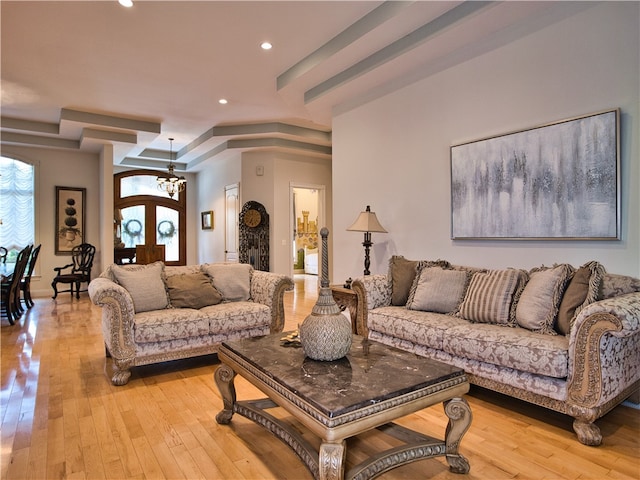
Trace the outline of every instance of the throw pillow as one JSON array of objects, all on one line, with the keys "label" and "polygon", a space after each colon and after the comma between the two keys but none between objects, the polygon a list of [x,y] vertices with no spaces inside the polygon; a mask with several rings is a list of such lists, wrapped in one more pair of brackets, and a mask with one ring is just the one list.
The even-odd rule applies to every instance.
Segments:
[{"label": "throw pillow", "polygon": [[459,311],[459,316],[473,322],[510,325],[510,308],[519,277],[519,271],[514,269],[474,272]]},{"label": "throw pillow", "polygon": [[519,299],[516,309],[516,319],[519,326],[536,332],[554,334],[553,326],[556,318],[565,287],[574,270],[569,264],[563,264],[548,268],[543,267],[531,270],[529,279]]},{"label": "throw pillow", "polygon": [[224,301],[246,301],[250,299],[250,282],[253,269],[250,264],[230,263],[227,264],[221,263],[219,264],[207,264],[203,265],[203,271],[212,278],[213,286],[222,294]]},{"label": "throw pillow", "polygon": [[163,278],[164,262],[156,262],[148,265],[137,265],[124,267],[115,265],[112,266],[112,271],[117,282],[128,291],[132,298],[134,306],[135,313],[163,309],[168,306],[168,301]]},{"label": "throw pillow", "polygon": [[421,269],[417,275],[407,302],[407,308],[413,310],[417,310],[441,313],[448,313],[455,312],[463,298],[468,281],[468,276],[466,272],[461,270],[444,269],[440,267],[427,267]]},{"label": "throw pillow", "polygon": [[555,329],[558,333],[565,335],[569,334],[576,317],[584,307],[598,300],[600,288],[604,274],[604,269],[601,264],[595,261],[591,261],[581,267],[575,272],[568,285],[562,298],[558,313]]},{"label": "throw pillow", "polygon": [[529,273],[525,270],[518,270],[518,284],[516,285],[516,289],[513,293],[513,298],[511,301],[511,310],[509,313],[509,321],[510,325],[514,326],[518,325],[518,321],[516,319],[516,309],[521,296],[524,291],[524,287],[526,287],[529,280]]},{"label": "throw pillow", "polygon": [[401,256],[392,256],[389,262],[389,277],[392,284],[391,289],[392,293],[391,298],[391,304],[395,306],[401,306],[406,304],[408,299],[409,293],[415,278],[416,274],[417,261],[408,260]]},{"label": "throw pillow", "polygon": [[176,275],[167,277],[166,282],[170,300],[171,306],[175,308],[190,308],[199,309],[203,307],[220,303],[223,299],[222,295],[214,288],[209,277],[203,273]]}]

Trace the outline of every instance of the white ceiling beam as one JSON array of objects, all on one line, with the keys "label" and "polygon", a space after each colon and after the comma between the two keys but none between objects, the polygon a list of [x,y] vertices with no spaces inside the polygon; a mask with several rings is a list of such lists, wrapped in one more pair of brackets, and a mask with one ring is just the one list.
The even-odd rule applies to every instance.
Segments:
[{"label": "white ceiling beam", "polygon": [[410,33],[351,66],[308,90],[304,94],[304,104],[309,103],[328,93],[339,86],[343,85],[414,48],[425,42],[428,38],[496,2],[478,1],[466,1]]},{"label": "white ceiling beam", "polygon": [[277,91],[285,87],[304,74],[328,59],[357,40],[400,12],[403,9],[413,4],[413,1],[386,1],[323,45],[278,76],[276,81]]},{"label": "white ceiling beam", "polygon": [[3,116],[0,120],[0,124],[1,128],[6,129],[26,131],[57,135],[59,134],[59,125],[55,123],[42,122],[38,121],[21,119]]},{"label": "white ceiling beam", "polygon": [[99,114],[66,108],[62,108],[60,116],[61,120],[109,127],[135,131],[140,131],[161,134],[161,124],[158,122],[146,120],[121,117],[111,115]]},{"label": "white ceiling beam", "polygon": [[80,141],[81,143],[86,140],[101,141],[108,143],[115,142],[122,143],[137,144],[137,135],[134,133],[110,131],[90,128],[84,128],[82,131],[82,135]]},{"label": "white ceiling beam", "polygon": [[39,146],[55,148],[59,148],[79,150],[80,148],[80,142],[77,140],[72,140],[61,138],[26,134],[11,132],[3,132],[1,134],[1,139],[2,143],[13,144],[18,144],[34,146]]}]

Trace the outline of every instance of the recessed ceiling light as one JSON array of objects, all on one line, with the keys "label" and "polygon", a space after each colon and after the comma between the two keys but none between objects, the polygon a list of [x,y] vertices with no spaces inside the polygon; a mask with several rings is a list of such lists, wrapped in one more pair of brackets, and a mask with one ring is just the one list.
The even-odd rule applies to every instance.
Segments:
[{"label": "recessed ceiling light", "polygon": [[226,105],[228,103],[227,99],[223,98],[222,98],[218,100],[218,103],[224,105]]},{"label": "recessed ceiling light", "polygon": [[133,1],[131,0],[118,0],[118,3],[123,6],[129,8],[133,6]]},{"label": "recessed ceiling light", "polygon": [[261,44],[261,48],[264,50],[270,50],[272,48],[272,44],[270,42],[266,42],[266,41]]}]

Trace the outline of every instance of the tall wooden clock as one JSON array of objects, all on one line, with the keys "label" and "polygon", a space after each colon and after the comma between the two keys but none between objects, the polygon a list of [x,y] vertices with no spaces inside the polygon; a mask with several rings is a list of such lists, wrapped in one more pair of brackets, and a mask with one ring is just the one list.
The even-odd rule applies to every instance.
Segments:
[{"label": "tall wooden clock", "polygon": [[269,216],[264,206],[256,201],[249,201],[244,204],[239,216],[239,259],[240,263],[247,263],[252,265],[256,270],[269,271]]}]

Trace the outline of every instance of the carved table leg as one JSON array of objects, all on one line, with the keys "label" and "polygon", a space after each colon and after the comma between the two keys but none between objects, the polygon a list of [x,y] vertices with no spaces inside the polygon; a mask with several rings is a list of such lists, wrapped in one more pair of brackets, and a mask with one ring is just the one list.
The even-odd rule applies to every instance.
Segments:
[{"label": "carved table leg", "polygon": [[469,428],[471,423],[472,417],[471,410],[465,399],[461,398],[454,398],[444,403],[445,414],[450,418],[446,431],[445,443],[446,459],[450,466],[451,472],[465,474],[469,472],[470,468],[469,462],[465,457],[458,453],[459,446],[463,436]]},{"label": "carved table leg", "polygon": [[222,424],[226,424],[230,423],[233,413],[233,407],[236,400],[236,393],[234,383],[234,378],[236,374],[230,367],[225,364],[221,364],[216,370],[214,376],[216,384],[222,396],[224,407],[224,409],[217,414],[216,419],[217,423]]},{"label": "carved table leg", "polygon": [[344,476],[344,463],[346,456],[346,443],[344,440],[339,443],[331,443],[323,442],[320,447],[319,454],[319,476],[320,480],[343,480]]}]

